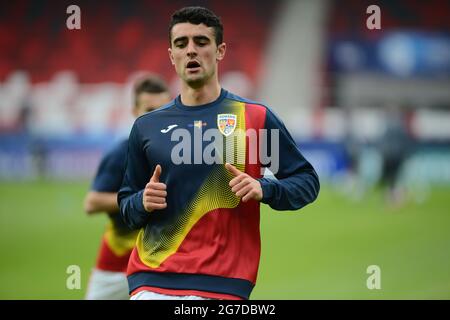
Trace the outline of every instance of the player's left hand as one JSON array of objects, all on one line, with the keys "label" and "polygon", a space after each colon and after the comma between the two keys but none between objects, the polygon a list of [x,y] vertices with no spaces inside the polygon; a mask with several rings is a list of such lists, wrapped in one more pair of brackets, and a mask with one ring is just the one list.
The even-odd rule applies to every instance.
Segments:
[{"label": "player's left hand", "polygon": [[258,201],[262,200],[263,194],[260,182],[247,174],[238,170],[237,168],[230,164],[226,162],[225,167],[234,177],[229,184],[233,193],[238,197],[242,199],[242,203],[252,199]]}]

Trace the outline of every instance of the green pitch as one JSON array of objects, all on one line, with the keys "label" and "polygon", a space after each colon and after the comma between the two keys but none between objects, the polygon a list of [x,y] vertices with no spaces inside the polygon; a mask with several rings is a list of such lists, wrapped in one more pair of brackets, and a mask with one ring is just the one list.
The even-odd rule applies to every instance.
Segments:
[{"label": "green pitch", "polygon": [[[410,203],[399,209],[387,208],[379,192],[373,192],[360,202],[354,202],[334,191],[329,187],[323,186],[318,201],[299,212],[276,212],[264,206],[262,210],[261,232],[262,236],[262,254],[257,286],[253,292],[251,299],[423,299],[436,298],[450,299],[450,205],[449,188],[434,188],[429,198],[420,204]],[[94,263],[106,217],[102,215],[88,217],[82,210],[82,200],[88,187],[88,182],[68,183],[39,181],[34,183],[0,183],[0,299],[79,299],[83,298],[90,271]],[[81,289],[68,290],[66,286],[67,268],[71,265],[79,265],[81,272]],[[381,271],[381,289],[369,290],[365,284],[369,275],[366,271],[369,265],[378,265]]]}]

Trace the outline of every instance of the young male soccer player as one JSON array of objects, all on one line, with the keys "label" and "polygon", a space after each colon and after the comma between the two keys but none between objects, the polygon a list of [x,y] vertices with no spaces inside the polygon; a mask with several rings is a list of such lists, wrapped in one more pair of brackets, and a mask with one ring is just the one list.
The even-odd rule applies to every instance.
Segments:
[{"label": "young male soccer player", "polygon": [[[174,13],[169,28],[169,56],[181,81],[181,94],[166,106],[138,118],[134,123],[130,136],[126,171],[123,183],[118,195],[121,213],[126,223],[132,228],[140,230],[127,270],[131,299],[199,299],[203,298],[224,299],[247,299],[255,285],[260,257],[259,205],[263,202],[278,210],[296,210],[314,201],[319,193],[319,181],[314,169],[301,153],[280,119],[266,106],[237,96],[221,88],[218,79],[218,64],[225,56],[226,46],[223,40],[223,28],[219,18],[209,10],[201,7],[186,7]],[[265,166],[270,167],[277,179],[265,179],[261,173]],[[270,155],[270,164],[262,154]]]},{"label": "young male soccer player", "polygon": [[[90,191],[86,195],[84,204],[85,210],[88,214],[103,212],[108,214],[110,221],[103,236],[99,253],[97,259],[96,267],[92,272],[86,294],[86,299],[129,299],[128,286],[125,273],[131,251],[135,244],[137,232],[128,228],[120,215],[117,200],[117,193],[121,185],[125,169],[126,155],[129,141],[125,140],[117,145],[103,157]],[[170,95],[164,81],[158,77],[149,74],[136,82],[134,89],[135,102],[132,114],[137,117],[149,111],[153,110],[170,101]]]}]

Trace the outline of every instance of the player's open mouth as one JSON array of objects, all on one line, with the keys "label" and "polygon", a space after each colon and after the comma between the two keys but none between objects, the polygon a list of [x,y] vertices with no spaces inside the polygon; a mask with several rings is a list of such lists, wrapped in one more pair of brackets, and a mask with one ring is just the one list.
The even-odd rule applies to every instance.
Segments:
[{"label": "player's open mouth", "polygon": [[199,62],[195,61],[189,61],[186,66],[186,67],[189,71],[194,72],[199,70],[200,66]]}]

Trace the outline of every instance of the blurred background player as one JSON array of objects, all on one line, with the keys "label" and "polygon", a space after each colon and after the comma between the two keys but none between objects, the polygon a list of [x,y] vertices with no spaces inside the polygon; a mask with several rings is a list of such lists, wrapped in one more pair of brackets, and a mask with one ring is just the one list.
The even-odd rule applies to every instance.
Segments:
[{"label": "blurred background player", "polygon": [[414,144],[412,139],[409,134],[407,126],[406,115],[402,108],[398,104],[393,104],[386,107],[385,129],[378,142],[378,147],[382,160],[382,170],[380,180],[380,185],[385,191],[385,196],[387,204],[394,206],[402,205],[405,199],[406,193],[405,184],[401,180],[401,176],[404,164],[410,155]]},{"label": "blurred background player", "polygon": [[[128,299],[128,286],[125,273],[129,257],[136,240],[137,232],[129,229],[122,220],[117,202],[117,193],[121,185],[125,168],[128,140],[126,139],[118,144],[103,157],[92,185],[91,189],[87,194],[84,201],[84,209],[89,214],[106,212],[110,219],[103,237],[95,268],[92,272],[87,289],[86,299],[90,300],[97,299]],[[148,75],[138,80],[134,87],[134,107],[132,111],[134,116],[138,117],[145,113],[156,109],[170,101],[170,96],[166,83],[156,75]]]}]

